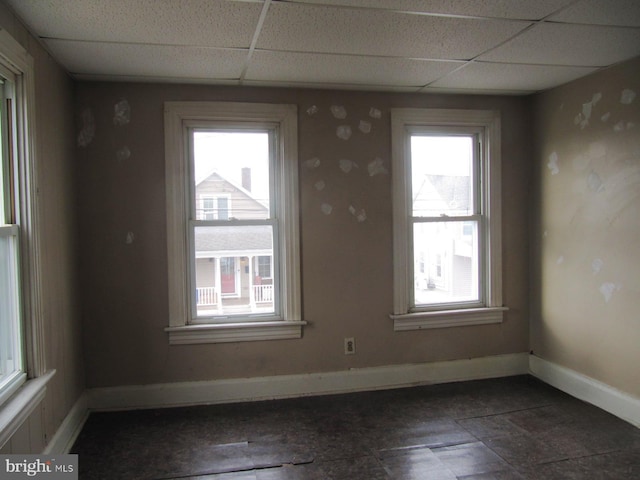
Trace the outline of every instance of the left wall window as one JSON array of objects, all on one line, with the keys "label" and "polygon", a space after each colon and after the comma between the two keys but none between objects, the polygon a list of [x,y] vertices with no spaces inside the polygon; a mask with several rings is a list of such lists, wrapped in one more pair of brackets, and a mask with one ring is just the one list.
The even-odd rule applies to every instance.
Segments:
[{"label": "left wall window", "polygon": [[22,328],[21,292],[20,283],[20,230],[15,209],[15,177],[16,167],[12,153],[14,141],[13,134],[15,122],[14,106],[15,78],[9,71],[0,71],[0,245],[0,402],[8,397],[24,382],[26,375],[24,367]]},{"label": "left wall window", "polygon": [[0,449],[4,446],[43,399],[47,384],[56,371],[46,371],[42,303],[41,274],[41,255],[38,213],[38,178],[35,152],[34,109],[35,93],[33,59],[5,30],[0,29]]}]

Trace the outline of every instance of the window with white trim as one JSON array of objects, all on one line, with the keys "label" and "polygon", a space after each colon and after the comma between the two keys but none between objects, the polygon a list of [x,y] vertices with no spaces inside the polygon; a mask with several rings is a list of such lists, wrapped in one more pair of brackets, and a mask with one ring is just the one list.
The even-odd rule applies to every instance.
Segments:
[{"label": "window with white trim", "polygon": [[392,315],[395,330],[406,330],[492,323],[501,323],[506,308],[502,305],[500,191],[500,120],[498,112],[478,110],[407,109],[392,109],[394,266],[394,311]]},{"label": "window with white trim", "polygon": [[0,29],[0,403],[0,448],[7,442],[44,398],[46,386],[56,371],[46,372],[42,302],[40,283],[41,267],[37,200],[38,196],[37,164],[34,151],[35,138],[34,123],[34,79],[33,58],[6,31]]},{"label": "window with white trim", "polygon": [[223,342],[288,338],[299,338],[301,334],[299,245],[297,177],[297,115],[295,106],[286,105],[218,102],[166,102],[165,109],[170,324],[167,330],[171,344]]}]

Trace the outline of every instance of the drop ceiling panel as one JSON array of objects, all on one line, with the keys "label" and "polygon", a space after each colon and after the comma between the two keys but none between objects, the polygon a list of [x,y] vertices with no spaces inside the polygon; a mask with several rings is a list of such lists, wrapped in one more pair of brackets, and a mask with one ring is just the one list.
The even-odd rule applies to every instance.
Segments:
[{"label": "drop ceiling panel", "polygon": [[495,44],[509,38],[528,26],[528,22],[505,20],[485,20],[437,17],[401,13],[379,10],[368,10],[283,3],[273,3],[270,8],[257,44],[258,48],[265,50],[298,51],[322,53],[338,53],[435,59],[467,59],[472,58]]},{"label": "drop ceiling panel", "polygon": [[589,67],[575,67],[553,66],[527,65],[498,64],[475,62],[471,62],[446,77],[432,83],[430,87],[462,89],[473,89],[497,91],[514,91],[533,92],[550,88],[556,85],[560,85],[588,74],[597,69]]},{"label": "drop ceiling panel", "polygon": [[41,0],[6,0],[25,21],[32,30],[38,32],[39,36],[49,38],[136,43],[142,43],[249,48],[263,5],[258,3],[217,0],[174,0],[168,1],[146,0],[52,0],[45,2]]},{"label": "drop ceiling panel", "polygon": [[72,73],[102,76],[117,73],[117,76],[138,76],[150,78],[164,78],[169,77],[178,78],[210,80],[221,79],[239,79],[248,55],[246,50],[219,49],[188,47],[102,43],[87,43],[59,40],[47,40],[45,43],[52,53],[63,62]]},{"label": "drop ceiling panel", "polygon": [[300,3],[338,5],[351,7],[374,8],[410,12],[418,12],[436,14],[442,14],[499,18],[533,20],[539,20],[551,14],[574,0],[475,0],[471,1],[467,0],[294,0]]},{"label": "drop ceiling panel", "polygon": [[331,55],[321,54],[273,52],[268,51],[255,51],[245,78],[256,81],[287,81],[314,84],[322,83],[331,84],[339,84],[393,86],[423,86],[460,67],[464,62],[442,62],[410,59]]},{"label": "drop ceiling panel", "polygon": [[603,25],[611,25],[640,27],[640,1],[636,0],[582,0],[559,13],[550,17],[550,20],[564,22]]},{"label": "drop ceiling panel", "polygon": [[605,66],[628,59],[640,54],[640,29],[564,24],[543,23],[537,25],[515,38],[478,58],[478,60],[486,61],[557,65],[592,66]]}]

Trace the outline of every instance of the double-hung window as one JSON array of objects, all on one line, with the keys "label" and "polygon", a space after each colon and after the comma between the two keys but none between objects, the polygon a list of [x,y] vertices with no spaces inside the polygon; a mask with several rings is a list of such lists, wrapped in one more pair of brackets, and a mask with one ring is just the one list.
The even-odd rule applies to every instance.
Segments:
[{"label": "double-hung window", "polygon": [[37,199],[37,165],[34,152],[34,89],[33,60],[22,46],[17,43],[5,30],[0,30],[0,448],[6,443],[43,399],[47,383],[55,371],[46,372],[42,304],[40,281],[40,250]]},{"label": "double-hung window", "polygon": [[286,105],[216,102],[168,102],[165,107],[170,324],[168,328],[170,343],[206,343],[287,338],[301,337],[300,286],[297,181],[297,117],[295,107]]},{"label": "double-hung window", "polygon": [[502,322],[503,310],[501,290],[500,153],[500,128],[499,115],[492,111],[421,109],[393,109],[392,114],[394,234],[394,327],[397,331]]}]

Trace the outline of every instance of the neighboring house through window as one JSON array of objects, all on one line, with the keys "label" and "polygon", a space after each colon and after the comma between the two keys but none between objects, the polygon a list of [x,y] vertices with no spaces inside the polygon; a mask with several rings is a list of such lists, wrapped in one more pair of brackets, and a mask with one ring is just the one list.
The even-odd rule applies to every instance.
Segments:
[{"label": "neighboring house through window", "polygon": [[171,343],[191,343],[288,338],[298,338],[301,334],[300,304],[296,145],[297,141],[295,107],[279,105],[207,102],[181,103],[168,102],[165,109],[166,155],[168,186],[167,204],[170,272],[170,325],[168,329]]},{"label": "neighboring house through window", "polygon": [[394,324],[396,330],[403,330],[501,322],[503,316],[501,275],[500,166],[500,129],[499,114],[491,111],[419,109],[393,109],[392,113],[394,234]]}]

